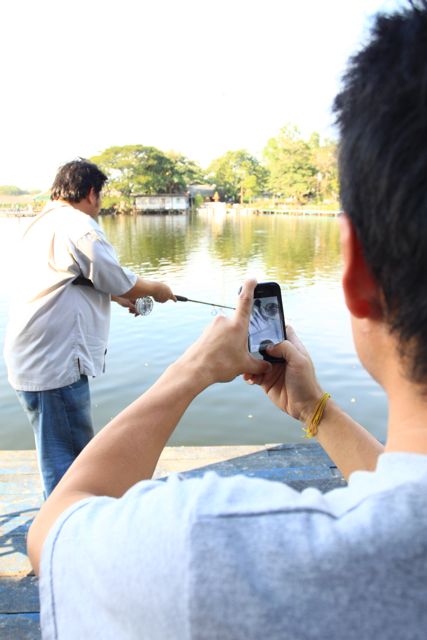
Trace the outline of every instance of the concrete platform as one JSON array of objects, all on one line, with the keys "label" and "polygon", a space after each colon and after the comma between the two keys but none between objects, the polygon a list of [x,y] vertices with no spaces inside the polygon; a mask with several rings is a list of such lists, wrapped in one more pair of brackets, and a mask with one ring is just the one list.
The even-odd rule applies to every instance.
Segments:
[{"label": "concrete platform", "polygon": [[[36,463],[35,451],[0,451],[0,491],[3,497],[0,507],[0,640],[40,640],[37,579],[31,573],[31,567],[27,556],[25,539],[29,526],[42,502],[41,487]],[[312,442],[295,445],[228,446],[200,447],[166,447],[154,474],[156,478],[167,477],[170,473],[179,472],[185,477],[198,477],[211,470],[223,476],[242,474],[286,483],[300,490],[312,485],[324,492],[346,484],[335,466],[318,444]]]}]

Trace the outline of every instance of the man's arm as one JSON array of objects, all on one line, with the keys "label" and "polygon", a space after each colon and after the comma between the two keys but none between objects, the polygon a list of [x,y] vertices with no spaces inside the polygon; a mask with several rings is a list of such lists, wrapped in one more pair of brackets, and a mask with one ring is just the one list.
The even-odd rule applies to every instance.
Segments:
[{"label": "man's arm", "polygon": [[170,299],[176,301],[176,299],[169,286],[164,283],[157,281],[144,279],[138,276],[134,285],[131,289],[120,296],[121,298],[125,298],[129,300],[134,301],[138,298],[146,296],[151,296],[158,302],[165,302]]},{"label": "man's arm", "polygon": [[363,470],[372,471],[376,468],[378,457],[384,450],[384,446],[370,433],[341,409],[331,398],[327,403],[323,417],[318,429],[317,440],[339,469],[347,480],[353,471]]},{"label": "man's arm", "polygon": [[131,313],[136,316],[139,315],[137,309],[135,305],[136,300],[129,299],[122,297],[111,295],[111,301],[115,302],[121,306],[128,309],[129,313]]},{"label": "man's arm", "polygon": [[[285,359],[285,364],[274,364],[269,371],[261,375],[244,375],[245,379],[252,384],[259,384],[272,401],[281,409],[307,426],[310,421],[323,391],[317,380],[310,356],[292,328],[288,326],[286,330],[288,339],[280,344],[268,348],[269,354]],[[316,438],[346,478],[355,470],[374,470],[379,456],[384,450],[384,446],[364,428],[341,410],[333,400],[328,399]]]},{"label": "man's arm", "polygon": [[[125,298],[133,303],[137,298],[149,295],[159,302],[165,302],[170,299],[176,300],[169,286],[159,281],[144,279],[132,273],[132,279],[129,278],[129,271],[123,268],[120,264],[113,246],[99,233],[92,230],[79,239],[76,245],[73,257],[80,268],[83,279],[89,281],[97,290],[112,294],[116,299]],[[130,286],[133,282],[131,289],[126,290],[126,286]]]},{"label": "man's arm", "polygon": [[[288,340],[272,348],[271,355],[284,356],[285,364],[274,365],[250,356],[247,346],[248,327],[255,281],[247,281],[242,289],[233,318],[218,317],[194,344],[174,364],[170,366],[150,389],[122,412],[90,442],[70,468],[43,506],[30,528],[28,538],[28,551],[34,570],[38,573],[42,547],[51,527],[67,507],[84,498],[103,495],[119,497],[139,480],[150,478],[163,448],[189,404],[202,391],[213,383],[230,381],[243,372],[249,382],[261,384],[271,400],[290,415],[304,422],[309,420],[322,393],[310,357],[292,330],[288,328]],[[345,475],[356,469],[373,469],[382,446],[366,431],[330,402],[319,428],[318,439]]]},{"label": "man's arm", "polygon": [[270,364],[253,358],[248,354],[247,343],[248,326],[255,281],[246,282],[240,295],[235,313],[232,318],[218,317],[180,359],[170,366],[150,389],[109,423],[87,446],[72,465],[43,506],[30,528],[27,541],[28,551],[34,570],[38,573],[42,547],[51,527],[65,509],[78,501],[91,496],[110,496],[119,497],[138,481],[151,477],[162,450],[187,407],[198,394],[214,382],[228,382],[246,370],[254,375],[261,374],[270,368]]},{"label": "man's arm", "polygon": [[134,286],[127,292],[119,296],[112,295],[110,299],[123,307],[128,309],[129,313],[138,316],[139,314],[135,304],[137,299],[146,296],[151,296],[158,302],[165,302],[170,299],[176,301],[176,299],[172,291],[169,286],[161,282],[148,280],[137,277],[137,280]]}]

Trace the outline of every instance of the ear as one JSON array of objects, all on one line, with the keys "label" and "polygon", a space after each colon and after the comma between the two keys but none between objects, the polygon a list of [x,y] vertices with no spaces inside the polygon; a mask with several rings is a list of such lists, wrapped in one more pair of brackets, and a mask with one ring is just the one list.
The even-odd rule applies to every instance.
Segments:
[{"label": "ear", "polygon": [[89,193],[88,191],[87,200],[92,204],[94,204],[96,201],[98,196],[94,188],[95,187],[91,187]]},{"label": "ear", "polygon": [[346,304],[351,314],[357,318],[379,319],[382,315],[381,306],[381,292],[366,262],[362,248],[351,220],[346,214],[341,214],[340,219],[340,226],[341,246],[343,262],[343,270],[342,283]]}]

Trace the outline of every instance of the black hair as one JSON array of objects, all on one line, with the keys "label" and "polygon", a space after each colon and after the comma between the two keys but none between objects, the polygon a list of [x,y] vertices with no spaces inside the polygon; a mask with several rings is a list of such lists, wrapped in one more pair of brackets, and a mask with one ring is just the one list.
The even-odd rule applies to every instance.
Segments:
[{"label": "black hair", "polygon": [[71,203],[77,203],[86,198],[92,188],[98,196],[108,178],[96,165],[82,158],[78,158],[60,167],[54,181],[51,190],[51,199],[56,200],[61,199]]},{"label": "black hair", "polygon": [[407,362],[409,376],[414,382],[423,383],[427,382],[427,0],[414,0],[397,12],[377,15],[372,28],[370,42],[351,59],[343,79],[343,87],[333,103],[340,134],[339,163],[342,207],[353,223],[368,265],[382,292],[382,304],[384,316],[392,331],[398,336],[401,354]]}]

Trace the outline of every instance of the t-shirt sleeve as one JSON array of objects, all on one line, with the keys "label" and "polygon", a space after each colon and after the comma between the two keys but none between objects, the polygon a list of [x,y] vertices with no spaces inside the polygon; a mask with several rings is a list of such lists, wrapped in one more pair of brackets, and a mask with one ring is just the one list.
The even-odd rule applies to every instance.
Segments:
[{"label": "t-shirt sleeve", "polygon": [[[127,619],[135,621],[135,610],[144,628],[144,638],[174,638],[174,629],[168,627],[173,620],[185,620],[185,605],[181,581],[186,563],[185,528],[190,516],[188,503],[177,488],[181,481],[173,477],[167,481],[144,481],[134,486],[120,499],[100,497],[83,500],[64,512],[50,532],[43,548],[40,581],[41,619],[44,638],[75,638],[75,621],[78,620],[79,637],[93,637],[94,619],[98,612],[102,619],[97,621],[105,631],[103,638],[120,638]],[[158,610],[170,610],[171,606],[175,609],[174,615],[158,616]]]},{"label": "t-shirt sleeve", "polygon": [[122,295],[130,290],[135,284],[138,276],[130,270],[120,265],[115,251],[111,244],[101,235],[94,230],[92,230],[79,239],[74,248],[74,255],[83,276],[91,281],[96,289],[105,293],[118,296]]}]

